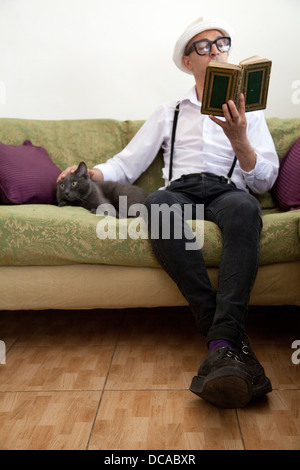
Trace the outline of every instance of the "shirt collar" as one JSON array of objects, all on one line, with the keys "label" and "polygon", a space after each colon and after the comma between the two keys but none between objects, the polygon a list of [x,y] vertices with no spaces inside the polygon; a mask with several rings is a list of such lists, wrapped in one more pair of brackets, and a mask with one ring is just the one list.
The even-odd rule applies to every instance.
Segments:
[{"label": "shirt collar", "polygon": [[192,86],[194,87],[188,91],[184,96],[181,102],[183,102],[181,103],[189,101],[193,104],[199,107],[201,107],[201,102],[198,101],[196,90],[196,86]]}]

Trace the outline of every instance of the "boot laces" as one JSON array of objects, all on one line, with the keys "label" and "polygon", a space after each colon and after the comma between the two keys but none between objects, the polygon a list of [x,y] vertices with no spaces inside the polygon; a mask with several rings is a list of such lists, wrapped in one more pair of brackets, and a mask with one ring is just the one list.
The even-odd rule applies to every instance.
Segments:
[{"label": "boot laces", "polygon": [[248,343],[244,341],[242,341],[242,351],[245,355],[249,355],[251,351]]},{"label": "boot laces", "polygon": [[230,349],[226,352],[225,356],[240,362],[243,362],[241,357],[239,353],[237,351],[231,350]]}]

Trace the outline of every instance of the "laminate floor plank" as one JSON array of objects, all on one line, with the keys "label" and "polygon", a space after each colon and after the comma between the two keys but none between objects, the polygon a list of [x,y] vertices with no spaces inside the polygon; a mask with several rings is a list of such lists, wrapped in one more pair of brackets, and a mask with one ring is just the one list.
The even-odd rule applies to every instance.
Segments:
[{"label": "laminate floor plank", "polygon": [[0,339],[6,347],[5,364],[0,364],[0,449],[51,449],[150,450],[255,449],[300,450],[300,353],[292,348],[292,343],[300,338],[300,309],[295,307],[250,307],[247,330],[255,352],[272,382],[273,392],[263,399],[237,410],[220,410],[189,392],[189,385],[207,351],[204,339],[197,330],[194,319],[188,307],[173,308],[120,310],[0,312]]},{"label": "laminate floor plank", "polygon": [[237,411],[245,444],[246,450],[300,450],[300,390],[275,390],[268,396],[268,400],[264,401],[259,404],[251,404],[246,408]]},{"label": "laminate floor plank", "polygon": [[100,392],[72,392],[32,392],[0,393],[0,450],[84,450],[87,446],[91,429],[91,424],[95,416],[100,397]]},{"label": "laminate floor plank", "polygon": [[193,397],[189,391],[151,391],[147,390],[129,391],[104,391],[100,412],[97,417],[90,444],[90,449],[117,450],[162,450],[166,449],[170,450],[221,449],[243,450],[243,445],[236,417],[235,410],[220,410],[208,404]]}]

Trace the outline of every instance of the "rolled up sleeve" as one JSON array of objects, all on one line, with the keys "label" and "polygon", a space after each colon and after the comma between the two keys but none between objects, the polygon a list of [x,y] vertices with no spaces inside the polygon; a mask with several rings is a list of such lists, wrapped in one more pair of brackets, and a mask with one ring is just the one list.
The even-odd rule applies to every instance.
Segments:
[{"label": "rolled up sleeve", "polygon": [[279,160],[273,140],[270,133],[262,111],[257,111],[250,114],[249,112],[248,131],[248,137],[251,144],[256,153],[257,157],[256,164],[253,170],[249,172],[242,171],[247,186],[255,193],[262,194],[270,190],[275,182],[278,174],[279,164]]}]

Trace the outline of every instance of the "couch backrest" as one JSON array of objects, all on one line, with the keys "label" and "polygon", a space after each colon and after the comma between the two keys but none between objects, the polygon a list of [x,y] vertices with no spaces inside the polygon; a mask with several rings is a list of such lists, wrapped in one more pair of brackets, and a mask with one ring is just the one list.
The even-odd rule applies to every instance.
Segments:
[{"label": "couch backrest", "polygon": [[[0,141],[6,144],[20,145],[27,139],[31,140],[34,145],[46,148],[53,161],[62,169],[70,165],[77,164],[83,160],[91,167],[106,160],[122,150],[140,128],[144,121],[121,121],[110,119],[71,120],[50,121],[0,118]],[[300,135],[300,118],[289,119],[269,118],[267,122],[279,156],[281,159],[291,145]],[[149,192],[153,191],[163,185],[162,174],[162,155],[160,151],[157,157],[152,164],[136,183],[143,187]],[[275,205],[269,193],[259,198],[264,209]]]},{"label": "couch backrest", "polygon": [[281,159],[287,151],[292,145],[300,136],[300,118],[281,119],[279,118],[269,118],[266,119],[269,129],[274,141],[279,158]]}]

